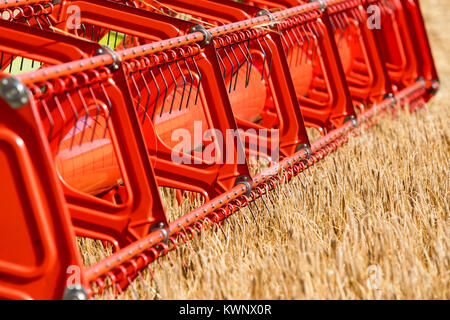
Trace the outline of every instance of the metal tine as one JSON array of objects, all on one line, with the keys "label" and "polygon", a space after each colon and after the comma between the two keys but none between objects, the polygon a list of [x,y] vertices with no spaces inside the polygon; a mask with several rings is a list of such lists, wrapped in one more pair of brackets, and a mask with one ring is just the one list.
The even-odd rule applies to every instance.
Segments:
[{"label": "metal tine", "polygon": [[30,27],[30,24],[27,17],[24,16],[24,18],[23,16],[24,20],[29,27]]},{"label": "metal tine", "polygon": [[186,108],[188,108],[191,95],[194,79],[193,75],[191,71],[188,63],[186,57],[183,56],[183,61],[186,67],[191,80],[189,91],[186,103]]},{"label": "metal tine", "polygon": [[223,79],[225,79],[226,71],[226,66],[221,57],[218,50],[216,51],[216,55],[222,67],[223,72],[222,77],[223,75]]},{"label": "metal tine", "polygon": [[344,26],[342,25],[342,21],[339,19],[338,14],[333,14],[333,16],[332,16],[336,23],[339,29],[342,30],[344,29]]},{"label": "metal tine", "polygon": [[194,57],[195,56],[191,56],[191,59],[195,67],[198,74],[199,80],[197,90],[195,101],[195,105],[197,105],[197,103],[199,95],[200,87],[201,86],[202,76]]},{"label": "metal tine", "polygon": [[111,32],[113,31],[109,30],[107,36],[107,45],[110,46],[110,40]]},{"label": "metal tine", "polygon": [[286,47],[286,59],[290,58],[289,57],[289,45],[286,40],[284,34],[286,31],[287,30],[283,30],[280,32],[280,36]]},{"label": "metal tine", "polygon": [[12,69],[14,61],[14,55],[11,55],[11,62],[9,66],[9,73],[12,73]]},{"label": "metal tine", "polygon": [[[145,78],[142,70],[139,70],[139,73],[141,77],[147,92],[147,100],[144,108],[144,112],[142,122],[143,125],[145,122],[146,117],[148,109],[150,103],[151,93],[150,89],[148,86],[147,81]],[[156,81],[153,82],[157,85]],[[159,97],[155,98],[158,99],[158,98]]]},{"label": "metal tine", "polygon": [[43,28],[40,22],[39,21],[38,17],[35,15],[34,14],[34,18],[38,25],[40,29],[44,29]]},{"label": "metal tine", "polygon": [[5,52],[1,51],[0,62],[0,71],[3,67],[3,65],[4,53]]},{"label": "metal tine", "polygon": [[74,125],[73,130],[70,148],[69,150],[72,150],[73,145],[77,128],[77,126],[79,118],[78,113],[76,109],[75,105],[70,94],[68,90],[66,90],[65,93],[69,103],[75,116],[75,121]]},{"label": "metal tine", "polygon": [[355,11],[357,16],[359,17],[359,21],[362,23],[364,22],[365,18],[363,14],[357,9],[359,8],[354,8]]},{"label": "metal tine", "polygon": [[305,57],[306,61],[304,62],[307,62],[309,58],[310,45],[311,41],[310,36],[309,37],[308,33],[305,28],[305,24],[302,24],[301,26],[307,40],[307,43]]},{"label": "metal tine", "polygon": [[148,270],[155,284],[155,296],[156,298],[159,294],[159,286],[153,271],[150,266],[150,263],[147,267]]},{"label": "metal tine", "polygon": [[[235,81],[234,90],[236,90],[236,86],[238,78],[239,70],[241,67],[241,65],[238,58],[235,53],[232,45],[230,42],[230,38],[229,36],[225,36],[225,40],[227,43],[233,55],[236,60],[237,66],[235,74],[236,73]],[[232,75],[230,83],[230,93],[231,91],[231,86],[233,81],[232,80],[233,75]]]},{"label": "metal tine", "polygon": [[[151,67],[150,66],[149,71],[152,77],[153,83],[154,83],[157,90],[156,98],[155,101],[155,105],[154,105],[152,114],[151,119],[153,121],[156,110],[159,97],[160,93],[160,89],[155,76]],[[166,86],[166,89],[163,102],[162,109],[163,109],[165,103],[165,100],[167,96],[168,88],[165,78],[163,76],[163,80]],[[151,93],[146,81],[145,80],[145,85],[148,90],[149,95],[149,99],[151,94]],[[149,106],[146,106],[145,115],[144,113],[143,125],[145,121],[145,116],[147,113],[147,107]],[[160,110],[162,115],[162,111],[164,110]]]},{"label": "metal tine", "polygon": [[102,31],[101,27],[98,27],[97,40],[96,42],[100,42],[101,32]]},{"label": "metal tine", "polygon": [[307,23],[307,27],[313,36],[312,43],[312,48],[311,61],[314,61],[316,50],[316,41],[318,41],[318,34],[317,37],[315,31],[314,33],[312,26],[311,28],[312,23]]},{"label": "metal tine", "polygon": [[132,80],[134,86],[137,94],[138,95],[138,99],[136,108],[136,112],[138,112],[140,106],[141,100],[141,94],[139,88],[133,75],[134,71],[130,72],[130,76]]},{"label": "metal tine", "polygon": [[83,22],[82,24],[80,24],[81,29],[83,30],[83,34],[82,37],[85,38],[86,36],[86,34],[87,30],[85,25],[84,24]]},{"label": "metal tine", "polygon": [[358,9],[354,8],[350,8],[349,11],[348,15],[346,16],[350,16],[350,18],[356,19],[359,25],[360,21],[359,17],[356,16],[356,10]]},{"label": "metal tine", "polygon": [[183,91],[181,97],[180,105],[179,110],[181,111],[183,103],[186,87],[186,79],[179,64],[178,60],[175,60],[175,63],[181,76],[183,80]]},{"label": "metal tine", "polygon": [[258,205],[257,204],[256,200],[252,202],[256,208],[257,211],[260,217],[262,217],[262,213],[261,210],[260,210]]},{"label": "metal tine", "polygon": [[340,41],[344,38],[345,34],[347,31],[348,24],[347,26],[344,20],[343,21],[342,13],[339,13],[335,16],[337,16],[337,18],[340,22],[342,26],[342,33],[339,40]]},{"label": "metal tine", "polygon": [[[170,62],[167,62],[167,67],[170,73],[174,83],[174,92],[172,100],[171,105],[169,112],[170,115],[173,109],[173,106],[177,90],[178,87],[176,79],[170,66]],[[161,114],[162,116],[162,112],[161,110]]]},{"label": "metal tine", "polygon": [[264,73],[267,59],[267,55],[265,51],[258,38],[259,37],[255,37],[255,39],[262,52],[264,57],[263,59],[263,63],[261,77],[261,81],[265,80],[264,79]]},{"label": "metal tine", "polygon": [[[296,47],[295,46],[295,43],[293,42],[291,37],[290,35],[290,31],[288,28],[286,31],[286,35],[291,44],[292,48]],[[291,54],[290,60],[290,64],[292,64],[293,54]]]},{"label": "metal tine", "polygon": [[[246,83],[245,87],[247,87],[247,77],[249,70],[250,66],[249,64],[249,60],[245,53],[240,45],[239,39],[236,39],[236,45],[239,49],[243,55],[244,58],[246,62],[242,62],[244,63],[242,64],[246,63],[247,67],[246,74]],[[237,81],[237,77],[236,75],[235,87],[234,85],[234,90],[236,90]]]},{"label": "metal tine", "polygon": [[267,194],[267,198],[268,198],[270,202],[272,207],[275,208],[275,203],[274,205],[272,198],[271,200],[270,194]]},{"label": "metal tine", "polygon": [[262,195],[260,199],[261,199],[268,214],[270,215],[270,211],[264,199],[264,195]]},{"label": "metal tine", "polygon": [[[163,73],[160,65],[158,65],[158,69],[161,75],[161,76],[166,88],[163,99],[163,103],[161,107],[160,116],[162,116],[162,115],[167,97],[169,88],[168,84]],[[154,111],[152,116],[152,120],[153,120],[157,105],[158,100],[155,101]],[[153,72],[151,72],[151,73],[153,77]],[[151,68],[150,69],[151,71]],[[156,81],[155,82],[156,84]]]},{"label": "metal tine", "polygon": [[250,204],[252,203],[250,201],[248,207],[248,208],[255,222],[259,232],[260,230],[260,228],[257,220],[255,214],[254,214]]},{"label": "metal tine", "polygon": [[[225,47],[221,42],[223,41],[222,38],[219,38],[219,42],[222,47],[222,49],[225,54],[231,65],[231,70],[230,81],[229,92],[231,92],[232,85],[232,81],[234,73],[234,65],[231,59],[226,50],[226,45]],[[226,83],[226,74],[224,74],[224,80]]]},{"label": "metal tine", "polygon": [[21,57],[20,70],[21,72],[23,69],[24,57]]},{"label": "metal tine", "polygon": [[53,135],[54,124],[54,120],[50,113],[46,102],[45,99],[41,99],[41,103],[43,107],[49,121],[50,127],[48,138],[49,143],[52,139]]},{"label": "metal tine", "polygon": [[[243,228],[241,224],[242,223],[240,223],[238,218],[237,217],[234,221],[236,222],[242,234],[243,231]],[[228,220],[228,216],[227,219],[225,220]],[[244,216],[243,214],[242,216]],[[231,226],[231,223],[230,224]]]},{"label": "metal tine", "polygon": [[333,17],[335,20],[337,25],[341,32],[341,33],[338,40],[338,44],[340,44],[341,40],[343,39],[344,33],[344,24],[343,26],[341,19],[340,21],[339,16],[338,14],[334,14]]},{"label": "metal tine", "polygon": [[351,8],[352,17],[357,20],[360,25],[362,23],[364,19],[360,12],[359,12],[358,8]]},{"label": "metal tine", "polygon": [[220,230],[221,230],[224,237],[227,242],[228,240],[228,238],[223,228],[220,223],[215,224],[217,225]]},{"label": "metal tine", "polygon": [[[158,81],[156,81],[156,78],[151,67],[150,68],[149,66],[148,71],[152,77],[153,83],[155,84],[156,90],[155,106],[153,107],[152,118],[152,122],[155,117],[156,108],[158,104],[159,94],[159,88]],[[147,82],[144,82],[146,83],[145,85],[148,89]],[[147,114],[147,108],[145,111],[145,114]],[[143,125],[145,120],[145,118],[142,122]],[[149,96],[150,94],[150,87],[149,89]],[[165,82],[165,79],[164,80]]]},{"label": "metal tine", "polygon": [[[63,128],[67,120],[66,116],[64,112],[60,103],[59,99],[55,93],[53,96],[53,98],[54,100],[59,113],[60,113],[61,117],[63,121]],[[63,134],[60,134],[58,145],[57,152],[59,152],[60,146],[61,143],[63,138]]]},{"label": "metal tine", "polygon": [[267,77],[269,78],[271,74],[272,65],[273,59],[273,53],[270,47],[265,38],[265,34],[262,38],[270,54],[270,58],[268,64],[268,70]]},{"label": "metal tine", "polygon": [[107,102],[108,108],[108,114],[105,121],[105,128],[103,136],[103,138],[105,138],[107,133],[108,128],[111,115],[112,105],[111,101],[104,86],[102,82],[99,82],[99,86],[100,86]]},{"label": "metal tine", "polygon": [[83,141],[84,135],[86,129],[89,116],[89,111],[87,105],[83,96],[80,89],[78,88],[76,89],[81,101],[86,115],[86,120],[85,118],[83,129],[81,134],[80,143],[80,147]]},{"label": "metal tine", "polygon": [[319,34],[319,38],[323,38],[325,36],[325,32],[323,28],[319,26],[317,21],[314,21],[314,25],[316,26],[316,30],[318,30],[321,32],[317,34]]},{"label": "metal tine", "polygon": [[150,288],[147,284],[143,278],[142,273],[138,270],[137,269],[137,274],[140,281],[142,285],[145,289],[147,291],[149,291],[149,287]]},{"label": "metal tine", "polygon": [[302,34],[302,31],[300,30],[300,26],[297,26],[296,29],[302,40],[302,45],[300,55],[300,64],[302,64],[303,58],[303,56],[306,56],[307,58],[307,54],[305,54],[305,52],[307,49],[308,45],[305,46],[305,42],[306,35],[305,38]]},{"label": "metal tine", "polygon": [[[47,14],[44,14],[44,16],[48,24],[48,26],[52,27],[52,24],[50,20],[49,19]],[[54,33],[56,31],[52,28],[51,28]]]},{"label": "metal tine", "polygon": [[95,29],[95,25],[92,25],[91,40],[94,41]]},{"label": "metal tine", "polygon": [[[216,55],[222,67],[223,72],[222,76],[224,80],[225,79],[226,71],[226,67],[219,53],[219,49],[223,48],[221,47],[217,47],[216,50]],[[216,45],[216,43],[213,44]],[[214,41],[216,41],[215,39]],[[219,44],[220,46],[220,43]]]},{"label": "metal tine", "polygon": [[333,20],[334,20],[332,15],[331,17],[330,15],[330,19],[329,20],[333,30],[333,34],[335,34],[337,31],[337,29]]},{"label": "metal tine", "polygon": [[223,220],[224,223],[228,223],[227,224],[230,228],[233,233],[235,231],[235,229],[232,223],[229,221],[228,216],[225,216],[225,218]]},{"label": "metal tine", "polygon": [[349,28],[351,25],[350,21],[348,17],[347,12],[343,12],[342,14],[345,24],[346,22],[346,27],[348,31],[349,29]]},{"label": "metal tine", "polygon": [[296,31],[296,26],[293,26],[291,29],[291,31],[294,37],[296,42],[297,42],[297,54],[295,60],[295,65],[297,65],[298,64],[298,60],[300,56],[300,51],[302,48],[302,43],[300,41]]},{"label": "metal tine", "polygon": [[312,61],[314,61],[317,51],[319,41],[320,37],[319,33],[317,31],[315,22],[311,22],[309,25],[309,27],[312,31],[314,35],[314,43],[312,55]]},{"label": "metal tine", "polygon": [[[238,79],[239,74],[239,70],[242,66],[242,65],[239,61],[238,57],[237,57],[235,52],[234,51],[233,44],[230,44],[229,38],[227,35],[226,37],[227,40],[226,40],[229,45],[231,52],[236,60],[237,67],[236,68],[236,76],[234,82],[233,90],[236,90],[236,87]],[[233,82],[233,78],[231,78],[230,86]]]},{"label": "metal tine", "polygon": [[334,15],[330,15],[330,19],[329,19],[332,25],[333,29],[333,34],[336,34],[339,28],[338,22],[337,22],[335,17]]},{"label": "metal tine", "polygon": [[300,25],[295,26],[295,28],[297,32],[301,39],[301,45],[302,43],[300,50],[299,49],[300,59],[298,63],[297,61],[297,65],[299,64],[301,65],[303,61],[303,57],[305,52],[305,48],[307,48],[307,46],[305,46],[305,37],[303,37],[302,32],[302,30],[300,30],[300,26],[302,25],[298,24]]},{"label": "metal tine", "polygon": [[98,117],[100,113],[100,107],[97,101],[97,99],[95,95],[91,85],[88,85],[88,88],[91,95],[93,99],[94,103],[96,107],[96,111],[94,129],[93,127],[91,138],[91,143],[94,139],[96,128],[98,124]]},{"label": "metal tine", "polygon": [[115,36],[114,45],[114,49],[115,49],[117,45],[118,33],[119,32],[115,31]]},{"label": "metal tine", "polygon": [[[250,44],[250,40],[248,39],[247,41],[243,40],[242,42],[248,54],[248,68],[246,74],[246,81],[245,86],[247,89],[250,80],[252,65],[253,67],[253,59],[251,53],[249,49]],[[242,39],[244,39],[244,37],[243,33],[241,33]]]},{"label": "metal tine", "polygon": [[129,276],[127,276],[127,280],[129,284],[129,285],[132,289],[133,293],[135,296],[136,300],[139,300],[140,298],[136,289],[134,285],[133,281],[130,280]]}]

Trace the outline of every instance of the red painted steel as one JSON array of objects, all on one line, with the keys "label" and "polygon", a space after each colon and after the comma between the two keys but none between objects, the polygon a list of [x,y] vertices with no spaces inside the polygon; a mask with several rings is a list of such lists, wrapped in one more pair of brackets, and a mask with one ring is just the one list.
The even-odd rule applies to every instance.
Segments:
[{"label": "red painted steel", "polygon": [[[248,130],[273,129],[279,130],[280,152],[282,157],[292,154],[299,145],[309,145],[305,127],[301,125],[302,121],[298,121],[302,116],[289,78],[284,76],[288,71],[279,34],[262,30],[234,32],[224,36],[217,37],[214,41],[223,77],[225,81],[234,115],[239,128],[247,130],[243,137],[244,141],[262,140],[267,138],[249,133]],[[209,1],[198,1],[194,3],[184,0],[171,1],[151,2],[144,9],[153,10],[157,7],[163,12],[168,11],[168,14],[176,15],[181,13],[189,15],[186,19],[201,23],[207,28],[246,19],[257,16],[260,9],[233,2],[215,1],[213,7]],[[266,154],[254,146],[246,145],[247,153],[253,156],[269,157],[271,153],[270,147],[273,143],[270,139],[265,143],[269,147]],[[130,6],[130,1],[124,1]]]},{"label": "red painted steel", "polygon": [[[245,4],[214,0],[215,7],[202,0],[188,6],[185,0],[166,2],[155,2],[154,10],[163,10],[165,15],[149,12],[148,5],[140,1],[124,1],[128,6],[102,0],[62,2],[7,0],[0,3],[0,11],[9,21],[0,21],[0,106],[1,165],[3,206],[0,216],[0,297],[14,299],[39,298],[84,297],[82,288],[66,290],[75,279],[90,297],[112,286],[120,292],[151,262],[195,236],[208,225],[218,225],[230,215],[322,159],[364,128],[375,123],[392,109],[395,101],[417,109],[434,94],[439,83],[417,0],[359,1],[330,0],[297,6],[297,1],[249,1]],[[216,164],[205,161],[191,165],[173,163],[171,156],[173,146],[168,137],[176,128],[194,131],[194,120],[221,131],[239,128],[280,128],[283,161],[250,178],[247,163]],[[159,185],[200,192],[212,200],[172,222],[167,221],[158,189]],[[109,241],[116,245],[116,253],[88,268],[81,264],[74,234]],[[381,6],[382,27],[379,31],[366,28],[368,6],[375,3]],[[295,152],[299,143],[309,146],[304,125],[319,128],[325,135],[312,144],[312,155],[305,149]],[[24,57],[39,65],[38,70],[13,77],[3,72],[23,69]],[[80,29],[69,28],[70,14],[68,7],[76,4],[81,11]],[[353,121],[355,103],[371,106]],[[101,48],[97,41],[110,43],[113,36],[116,53]],[[234,156],[245,151],[239,141],[231,152]],[[241,176],[248,176],[253,184],[238,182]],[[196,23],[204,24],[205,28],[189,32]],[[198,153],[183,156],[192,160]],[[79,271],[73,279],[69,270]]]}]

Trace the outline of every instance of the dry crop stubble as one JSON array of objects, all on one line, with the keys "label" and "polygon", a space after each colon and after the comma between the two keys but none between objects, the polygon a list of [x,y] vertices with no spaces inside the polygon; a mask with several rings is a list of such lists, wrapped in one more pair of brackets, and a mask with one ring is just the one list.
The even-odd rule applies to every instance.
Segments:
[{"label": "dry crop stubble", "polygon": [[[197,238],[151,265],[151,271],[145,270],[119,298],[140,299],[450,299],[449,251],[450,225],[449,217],[450,177],[449,74],[450,32],[447,21],[450,10],[449,1],[423,0],[421,4],[426,20],[426,24],[441,80],[441,90],[426,108],[412,115],[402,111],[353,138],[342,148],[297,177],[288,185],[284,185],[250,207],[243,209],[231,217],[217,231],[205,231]],[[88,265],[107,255],[98,242],[86,239],[79,239],[84,261]],[[181,213],[173,207],[173,198],[166,192],[164,197],[172,219]],[[111,292],[99,298],[112,298]]]}]

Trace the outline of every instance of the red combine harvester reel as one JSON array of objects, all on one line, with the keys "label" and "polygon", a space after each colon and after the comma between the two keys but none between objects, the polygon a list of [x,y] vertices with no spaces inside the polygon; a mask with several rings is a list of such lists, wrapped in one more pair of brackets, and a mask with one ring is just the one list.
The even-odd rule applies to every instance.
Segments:
[{"label": "red combine harvester reel", "polygon": [[[129,1],[69,1],[7,0],[0,4],[0,102],[2,115],[0,124],[3,202],[0,216],[0,298],[88,298],[111,287],[123,290],[139,272],[153,261],[199,233],[206,223],[216,224],[283,182],[287,181],[345,143],[356,127],[372,125],[397,102],[418,108],[435,93],[439,84],[418,3],[411,0],[366,1],[362,0],[332,0],[304,3],[293,1],[248,1],[241,3],[223,0]],[[158,187],[201,193],[205,201],[203,205],[173,221],[168,221]],[[82,264],[74,235],[112,242],[115,254],[87,268]],[[271,159],[271,167],[252,177],[246,161],[252,156]],[[381,29],[371,28],[369,13],[374,4],[380,11]],[[317,128],[323,136],[311,145],[306,132],[307,127]],[[69,284],[67,270],[74,267],[79,271],[76,285]],[[189,137],[186,144],[179,144],[184,135]],[[279,152],[280,163],[273,157]]]}]

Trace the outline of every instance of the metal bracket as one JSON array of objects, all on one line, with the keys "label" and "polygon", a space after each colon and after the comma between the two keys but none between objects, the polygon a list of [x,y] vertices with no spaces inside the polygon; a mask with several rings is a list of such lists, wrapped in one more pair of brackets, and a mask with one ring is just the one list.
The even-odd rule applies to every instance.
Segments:
[{"label": "metal bracket", "polygon": [[416,81],[417,82],[421,82],[424,88],[425,88],[426,84],[426,82],[424,78],[424,77],[421,76],[417,78]]},{"label": "metal bracket", "polygon": [[106,54],[110,54],[112,57],[114,62],[110,65],[107,67],[113,71],[116,71],[120,68],[122,61],[120,57],[112,48],[107,45],[103,45],[95,51],[94,56],[97,56]]},{"label": "metal bracket", "polygon": [[271,22],[269,26],[273,28],[275,24],[274,25],[274,20],[275,20],[272,15],[270,11],[266,9],[262,9],[256,13],[256,17],[264,16],[268,16]]},{"label": "metal bracket", "polygon": [[438,79],[434,79],[432,80],[431,81],[431,90],[432,94],[436,94],[438,91],[440,87],[440,81]]},{"label": "metal bracket", "polygon": [[349,122],[347,121],[351,121],[352,122],[352,126],[355,128],[357,127],[358,123],[357,118],[353,115],[349,115],[344,118],[344,123]]},{"label": "metal bracket", "polygon": [[[317,0],[318,3],[319,1],[320,6],[321,5],[320,9],[323,13],[327,8],[327,5],[324,0]],[[316,0],[311,0],[308,2],[312,3],[310,2],[315,2]]]},{"label": "metal bracket", "polygon": [[157,231],[161,231],[164,237],[164,238],[161,242],[167,245],[169,240],[169,235],[168,226],[163,222],[157,222],[153,224],[152,224],[150,228],[150,233]]},{"label": "metal bracket", "polygon": [[252,189],[253,181],[251,177],[244,175],[237,177],[235,182],[235,186],[242,184],[246,187],[246,190],[245,195],[249,197]]},{"label": "metal bracket", "polygon": [[203,26],[199,24],[195,24],[197,25],[193,25],[189,30],[188,33],[194,33],[198,32],[202,33],[204,38],[202,42],[199,43],[200,47],[203,48],[211,44],[212,38],[213,38],[211,34]]},{"label": "metal bracket", "polygon": [[303,143],[299,144],[298,144],[295,150],[295,152],[297,152],[303,149],[304,150],[307,152],[307,156],[306,159],[309,159],[312,153],[311,147],[307,144]]},{"label": "metal bracket", "polygon": [[383,100],[390,99],[392,101],[391,104],[393,107],[397,102],[397,101],[394,94],[392,93],[388,93],[384,95]]},{"label": "metal bracket", "polygon": [[19,79],[11,76],[12,77],[7,77],[3,78],[0,82],[0,97],[4,99],[10,106],[10,107],[14,109],[18,109],[22,107],[29,102],[28,89],[25,85],[21,83]]},{"label": "metal bracket", "polygon": [[63,296],[63,300],[86,300],[88,299],[88,295],[84,288],[80,284],[71,286],[65,288]]}]

